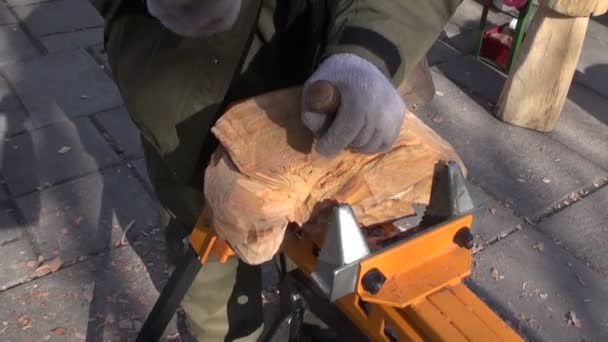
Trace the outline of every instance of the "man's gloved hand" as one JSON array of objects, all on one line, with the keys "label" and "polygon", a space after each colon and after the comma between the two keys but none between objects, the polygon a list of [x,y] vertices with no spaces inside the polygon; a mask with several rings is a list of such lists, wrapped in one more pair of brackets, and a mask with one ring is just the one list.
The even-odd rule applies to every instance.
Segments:
[{"label": "man's gloved hand", "polygon": [[162,24],[170,30],[177,34],[191,37],[208,35],[223,31],[230,29],[237,19],[241,6],[241,0],[146,0],[147,9],[150,14],[160,20]]},{"label": "man's gloved hand", "polygon": [[[317,137],[317,151],[326,156],[332,156],[349,147],[358,152],[369,154],[385,152],[390,149],[398,137],[404,116],[405,108],[405,103],[393,85],[380,71],[377,67],[361,57],[351,54],[337,54],[331,56],[322,63],[315,72],[305,83],[303,88],[302,121]],[[325,80],[330,82],[338,89],[341,100],[340,106],[334,118],[326,114],[314,112],[307,101],[306,93],[308,86],[319,80]]]}]

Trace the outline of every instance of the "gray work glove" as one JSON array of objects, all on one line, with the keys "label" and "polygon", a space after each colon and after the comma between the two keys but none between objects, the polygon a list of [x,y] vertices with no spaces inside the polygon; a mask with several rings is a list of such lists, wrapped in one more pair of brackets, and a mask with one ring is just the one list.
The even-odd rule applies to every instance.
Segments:
[{"label": "gray work glove", "polygon": [[388,151],[398,138],[406,107],[404,101],[390,81],[382,74],[378,68],[366,60],[356,55],[350,54],[335,54],[326,59],[306,82],[303,87],[303,94],[305,94],[308,86],[318,80],[326,80],[336,86],[340,94],[341,100],[339,109],[334,117],[312,111],[307,103],[305,95],[302,102],[302,120],[305,126],[309,128],[318,139],[316,148],[319,153],[326,156],[332,156],[349,147],[358,152],[368,154],[382,153]]},{"label": "gray work glove", "polygon": [[179,35],[192,37],[209,35],[230,29],[236,21],[241,7],[241,0],[146,0],[147,9],[150,14],[160,20],[162,24],[170,30]]}]

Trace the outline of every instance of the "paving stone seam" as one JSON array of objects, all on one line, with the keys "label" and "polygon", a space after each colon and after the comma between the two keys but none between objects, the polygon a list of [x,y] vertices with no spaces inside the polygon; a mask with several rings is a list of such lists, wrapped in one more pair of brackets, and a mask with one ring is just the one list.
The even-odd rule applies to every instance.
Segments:
[{"label": "paving stone seam", "polygon": [[19,4],[11,5],[6,1],[8,0],[2,0],[2,2],[6,4],[8,8],[17,8],[26,7],[39,4],[46,3],[51,3],[57,1],[55,0],[37,0],[39,1],[31,0],[33,1],[26,3],[28,4]]},{"label": "paving stone seam", "polygon": [[21,193],[13,198],[20,198],[49,189],[89,176],[113,169],[124,165],[120,162],[111,163],[102,167],[99,167],[91,171],[87,171],[77,175],[65,178],[55,182],[49,182],[45,184],[41,185],[34,189],[26,192]]},{"label": "paving stone seam", "polygon": [[608,187],[608,176],[604,176],[604,177],[597,180],[590,185],[586,186],[579,190],[566,195],[559,200],[553,205],[546,209],[545,212],[535,219],[533,221],[535,225],[554,215],[562,211],[585,198],[605,187]]},{"label": "paving stone seam", "polygon": [[10,12],[13,17],[17,19],[17,24],[32,44],[38,51],[43,56],[48,54],[48,50],[45,45],[44,45],[21,19],[17,14],[14,8],[18,6],[7,6],[8,11]]},{"label": "paving stone seam", "polygon": [[505,303],[502,302],[477,283],[473,278],[465,278],[464,282],[473,292],[479,296],[481,300],[491,307],[496,314],[500,317],[510,326],[519,333],[521,334],[525,341],[542,341],[537,332],[524,321],[520,319],[514,309]]},{"label": "paving stone seam", "polygon": [[0,173],[0,186],[5,193],[6,193],[8,198],[2,202],[7,205],[9,210],[8,211],[14,220],[17,225],[24,228],[23,231],[18,238],[14,239],[14,241],[9,241],[0,245],[0,247],[5,245],[9,243],[18,241],[22,239],[27,239],[30,244],[31,244],[33,252],[36,258],[38,258],[42,255],[41,250],[42,250],[34,238],[30,225],[28,224],[24,214],[21,210],[10,190],[7,183],[2,175]]},{"label": "paving stone seam", "polygon": [[76,29],[75,30],[59,31],[41,35],[40,34],[39,38],[46,38],[51,37],[55,35],[59,35],[72,33],[76,33],[95,29],[102,28],[105,26],[96,25],[92,25],[94,26],[87,26]]},{"label": "paving stone seam", "polygon": [[[18,132],[6,135],[4,139],[12,139],[19,136],[36,132],[43,129],[59,124],[74,122],[74,120],[81,119],[95,115],[101,113],[119,109],[124,105],[119,105],[104,109],[88,114],[82,114],[69,117],[66,117],[66,120],[60,121],[56,121],[42,125],[38,127],[31,128]],[[17,94],[14,94],[23,108],[22,108],[28,118],[30,117],[29,113],[21,99]],[[7,81],[9,84],[10,90],[15,93],[14,89],[11,84]],[[4,77],[0,66],[0,77],[3,77],[6,81],[6,78]]]},{"label": "paving stone seam", "polygon": [[[95,46],[88,46],[84,48],[85,52],[92,58],[113,82],[115,82],[114,80],[114,76],[111,71],[106,66],[105,61],[100,58],[93,50]],[[105,50],[105,46],[103,46],[104,48]]]},{"label": "paving stone seam", "polygon": [[[600,269],[590,260],[584,256],[577,253],[561,243],[560,241],[547,232],[537,229],[536,226],[544,220],[562,211],[603,188],[608,188],[608,177],[601,179],[601,183],[595,183],[599,186],[592,185],[584,188],[578,192],[574,192],[563,198],[569,202],[563,206],[557,207],[559,203],[554,206],[555,210],[534,220],[530,220],[525,217],[521,218],[513,211],[508,208],[514,216],[525,221],[525,223],[516,225],[512,229],[484,242],[480,244],[475,244],[473,254],[475,255],[481,252],[486,248],[491,246],[505,239],[511,235],[521,230],[533,230],[546,237],[558,246],[574,259],[578,260],[591,270],[607,281],[608,279],[608,274],[606,274]],[[487,196],[494,197],[486,191]],[[476,184],[479,187],[485,192],[485,191],[480,185]]]},{"label": "paving stone seam", "polygon": [[156,196],[152,188],[148,184],[144,178],[143,179],[144,175],[140,175],[135,169],[135,166],[131,163],[135,160],[140,158],[138,157],[130,158],[132,159],[127,158],[125,151],[123,151],[118,142],[114,141],[111,135],[95,117],[96,115],[112,111],[110,110],[106,110],[90,115],[89,118],[93,125],[98,131],[102,137],[114,151],[118,156],[122,164],[128,168],[132,174],[143,187],[146,192],[153,200]]},{"label": "paving stone seam", "polygon": [[576,85],[581,87],[593,93],[593,94],[602,98],[608,100],[608,98],[606,95],[599,92],[594,88],[593,88],[586,84],[576,79],[578,78],[574,77],[572,83],[576,84]]},{"label": "paving stone seam", "polygon": [[590,260],[583,255],[571,249],[565,245],[558,239],[554,237],[548,232],[542,231],[534,228],[534,230],[545,236],[549,239],[555,244],[563,250],[574,259],[579,261],[602,278],[608,281],[608,274],[604,272],[594,264],[592,260]]},{"label": "paving stone seam", "polygon": [[[4,292],[43,278],[53,274],[70,268],[100,256],[104,256],[114,250],[117,250],[121,248],[127,248],[140,241],[144,244],[146,239],[153,239],[161,234],[160,228],[150,230],[150,232],[142,232],[130,239],[128,244],[123,246],[116,246],[112,245],[94,252],[79,256],[78,258],[73,259],[63,262],[57,271],[38,276],[35,271],[29,276],[24,278],[20,281],[5,287],[0,288],[0,294]],[[35,252],[37,259],[37,267],[49,259],[44,260],[40,260],[40,256],[41,254],[36,251]]]}]

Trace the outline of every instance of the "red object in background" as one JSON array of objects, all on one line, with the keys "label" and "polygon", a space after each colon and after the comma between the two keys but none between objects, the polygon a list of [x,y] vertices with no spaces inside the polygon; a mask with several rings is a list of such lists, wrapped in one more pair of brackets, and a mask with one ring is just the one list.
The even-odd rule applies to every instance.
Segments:
[{"label": "red object in background", "polygon": [[507,6],[518,8],[520,8],[524,6],[527,2],[529,0],[502,0],[503,3]]},{"label": "red object in background", "polygon": [[480,56],[491,60],[502,67],[506,67],[508,60],[512,43],[512,37],[505,33],[502,33],[508,24],[504,24],[504,25],[493,27],[485,31],[483,35],[482,47],[480,52]]}]

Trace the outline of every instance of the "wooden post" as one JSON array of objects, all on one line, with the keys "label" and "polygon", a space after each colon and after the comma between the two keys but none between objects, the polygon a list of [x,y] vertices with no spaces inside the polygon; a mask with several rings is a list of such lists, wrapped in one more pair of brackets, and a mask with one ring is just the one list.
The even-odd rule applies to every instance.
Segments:
[{"label": "wooden post", "polygon": [[496,116],[501,120],[511,124],[544,132],[552,131],[557,123],[571,83],[582,47],[588,23],[590,17],[569,17],[558,13],[544,6],[540,6],[530,25],[527,36],[516,59],[508,79],[498,100]]}]

